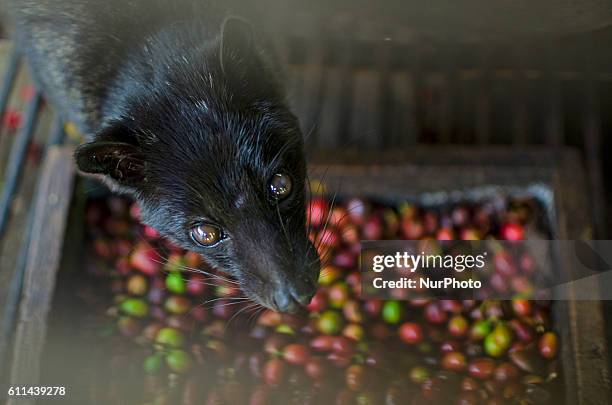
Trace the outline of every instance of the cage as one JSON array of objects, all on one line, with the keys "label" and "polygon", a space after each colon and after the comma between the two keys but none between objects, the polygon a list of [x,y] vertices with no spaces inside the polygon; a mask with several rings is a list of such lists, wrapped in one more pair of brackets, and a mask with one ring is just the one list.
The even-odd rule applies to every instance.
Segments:
[{"label": "cage", "polygon": [[[608,6],[594,0],[570,7],[555,7],[547,2],[529,5],[520,3],[504,14],[477,1],[474,9],[440,2],[437,6],[400,5],[389,1],[386,8],[379,5],[314,2],[308,6],[287,2],[266,17],[275,31],[281,60],[288,66],[287,84],[290,102],[301,121],[313,167],[341,185],[347,195],[380,194],[397,201],[436,190],[468,192],[484,185],[527,185],[542,181],[555,197],[547,202],[558,238],[606,237],[609,226],[605,214],[609,199],[610,170],[604,154],[610,147],[606,134],[611,123],[604,111],[610,104],[610,59],[606,50],[610,37]],[[0,309],[0,362],[14,364],[2,376],[7,382],[11,375],[49,376],[44,349],[58,337],[47,323],[62,304],[55,278],[66,281],[83,262],[67,260],[82,248],[79,210],[82,188],[73,189],[74,169],[68,162],[69,150],[57,145],[76,143],[73,131],[45,104],[43,95],[29,84],[19,53],[7,42],[2,47],[4,74],[0,89],[0,111],[4,111],[4,128],[0,138],[0,173],[3,179],[0,203]],[[607,342],[612,330],[605,322],[606,302],[562,302],[554,308],[556,322],[569,326],[562,331],[562,371],[567,403],[591,403],[610,394]],[[554,18],[545,19],[545,24],[532,24],[554,8]],[[29,316],[37,320],[36,325],[25,321]],[[457,14],[449,22],[448,13]],[[517,17],[526,23],[515,24]]]}]

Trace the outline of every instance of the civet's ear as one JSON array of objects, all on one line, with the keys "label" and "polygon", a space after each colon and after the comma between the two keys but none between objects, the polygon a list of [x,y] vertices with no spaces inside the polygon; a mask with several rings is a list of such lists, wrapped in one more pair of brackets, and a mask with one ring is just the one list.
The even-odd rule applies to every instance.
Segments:
[{"label": "civet's ear", "polygon": [[96,141],[84,144],[78,147],[75,152],[75,157],[78,168],[83,172],[90,174],[95,174],[104,176],[106,180],[124,188],[136,188],[146,177],[145,171],[146,165],[144,157],[137,146],[128,143],[109,141]]},{"label": "civet's ear", "polygon": [[246,64],[253,59],[252,57],[255,52],[254,37],[253,28],[250,23],[240,17],[234,16],[228,16],[222,24],[221,30],[219,55],[221,68],[224,73],[233,68]]}]

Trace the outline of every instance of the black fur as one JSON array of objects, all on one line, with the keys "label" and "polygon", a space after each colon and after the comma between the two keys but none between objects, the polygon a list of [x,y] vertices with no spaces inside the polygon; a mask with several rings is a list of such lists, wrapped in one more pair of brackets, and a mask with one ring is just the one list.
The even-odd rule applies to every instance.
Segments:
[{"label": "black fur", "polygon": [[[318,257],[306,234],[304,209],[305,167],[302,136],[295,116],[289,111],[273,58],[267,49],[254,37],[251,26],[241,19],[228,16],[207,2],[144,0],[135,1],[117,0],[12,0],[12,13],[16,23],[18,40],[27,53],[37,78],[54,102],[90,136],[91,141],[76,149],[76,161],[82,171],[99,176],[115,190],[130,194],[140,202],[143,221],[185,248],[200,251],[212,265],[235,276],[247,294],[265,306],[288,311],[298,310],[297,302],[307,303],[314,292],[319,270]],[[190,228],[203,221],[217,223],[228,237],[214,247],[201,248],[189,236]],[[277,202],[270,196],[269,179],[278,172],[289,174],[293,183],[293,192],[285,201]]]}]

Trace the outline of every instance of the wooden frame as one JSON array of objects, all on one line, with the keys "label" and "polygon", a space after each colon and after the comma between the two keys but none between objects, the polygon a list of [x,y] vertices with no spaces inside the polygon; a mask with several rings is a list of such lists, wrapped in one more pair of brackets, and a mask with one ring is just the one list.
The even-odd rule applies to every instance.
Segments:
[{"label": "wooden frame", "polygon": [[[444,193],[438,198],[469,197],[474,189],[501,188],[509,192],[525,190],[528,185],[543,186],[552,191],[552,199],[541,202],[546,203],[554,237],[561,240],[593,238],[593,233],[587,201],[586,176],[577,152],[569,149],[505,148],[461,148],[419,147],[411,150],[362,154],[356,152],[343,154],[322,152],[314,155],[310,177],[322,179],[330,192],[370,195],[387,199],[418,199],[424,193]],[[560,330],[562,342],[562,363],[566,393],[561,398],[568,404],[607,404],[610,393],[610,378],[602,301],[557,301],[553,307],[556,324],[564,326]],[[592,282],[588,286],[596,297],[600,287]],[[561,266],[570,262],[561,257]]]},{"label": "wooden frame", "polygon": [[[33,237],[29,246],[22,291],[19,316],[15,328],[13,357],[9,385],[38,385],[40,370],[40,360],[44,344],[48,317],[55,287],[55,279],[60,263],[69,208],[73,193],[72,189],[75,172],[71,148],[50,147],[42,168],[42,176],[36,192],[33,225]],[[33,403],[35,399],[13,398],[8,399],[7,405]]]}]

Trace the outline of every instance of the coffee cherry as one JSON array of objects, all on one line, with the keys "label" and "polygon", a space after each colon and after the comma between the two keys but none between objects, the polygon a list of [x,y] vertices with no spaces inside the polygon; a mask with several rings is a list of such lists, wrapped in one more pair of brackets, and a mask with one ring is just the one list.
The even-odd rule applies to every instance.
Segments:
[{"label": "coffee cherry", "polygon": [[257,324],[270,327],[275,327],[279,325],[282,321],[282,315],[275,311],[270,310],[266,310],[258,317]]},{"label": "coffee cherry", "polygon": [[351,250],[345,249],[337,251],[333,259],[333,265],[349,270],[357,267],[357,257]]},{"label": "coffee cherry", "polygon": [[402,304],[398,301],[386,301],[383,306],[382,311],[382,316],[385,321],[390,324],[396,324],[400,322],[402,318],[403,314],[403,309]]},{"label": "coffee cherry", "polygon": [[135,247],[131,256],[130,257],[130,262],[131,266],[149,276],[154,276],[160,272],[162,265],[160,262],[158,254],[151,245],[145,242],[141,242]]},{"label": "coffee cherry", "polygon": [[440,307],[441,307],[443,311],[448,312],[454,314],[460,314],[462,311],[462,305],[460,301],[456,300],[444,299],[446,300],[439,300]]},{"label": "coffee cherry", "polygon": [[308,360],[309,356],[309,350],[305,345],[301,344],[294,343],[289,345],[284,348],[283,353],[283,358],[290,364],[297,365],[301,365],[305,364]]},{"label": "coffee cherry", "polygon": [[[550,303],[525,300],[522,293],[534,290],[529,277],[536,269],[536,262],[528,252],[517,255],[498,249],[493,257],[495,269],[489,280],[488,293],[519,297],[507,302],[495,301],[415,299],[404,301],[402,295],[386,301],[368,299],[361,302],[361,273],[357,270],[361,239],[436,238],[444,240],[491,238],[491,230],[512,241],[525,239],[525,224],[531,224],[530,203],[516,204],[501,197],[490,203],[457,206],[441,210],[406,204],[399,209],[360,199],[339,202],[331,209],[329,199],[320,195],[312,199],[306,216],[313,222],[310,237],[330,259],[320,278],[320,288],[307,307],[310,317],[282,315],[268,310],[258,317],[255,325],[246,322],[253,313],[240,304],[228,305],[240,293],[232,282],[221,282],[196,252],[186,252],[160,236],[154,229],[138,225],[138,230],[145,232],[145,240],[133,241],[143,232],[134,232],[129,219],[140,215],[135,205],[129,211],[125,200],[113,201],[111,208],[93,204],[86,221],[92,229],[92,250],[97,260],[93,277],[106,277],[112,272],[109,290],[114,294],[116,331],[140,344],[153,344],[156,352],[144,359],[143,367],[146,374],[187,372],[196,364],[205,384],[216,382],[216,388],[207,386],[208,398],[184,394],[183,402],[246,403],[249,399],[253,405],[268,403],[331,403],[334,398],[352,404],[385,403],[465,403],[535,402],[546,395],[547,381],[554,378],[559,336],[551,330]],[[184,267],[200,268],[214,276],[182,271]],[[344,379],[346,386],[337,394],[337,381]],[[392,380],[382,386],[379,376],[390,376]],[[161,265],[159,257],[168,257],[166,266]],[[256,390],[250,397],[243,388]],[[212,307],[200,305],[214,299]],[[257,378],[266,384],[252,384]],[[504,211],[510,203],[511,213]]]},{"label": "coffee cherry", "polygon": [[464,317],[460,315],[456,315],[450,319],[448,325],[448,329],[451,334],[456,337],[462,337],[467,333],[469,325],[467,321]]},{"label": "coffee cherry", "polygon": [[505,383],[512,380],[516,379],[519,375],[519,371],[516,366],[511,363],[506,362],[501,364],[497,366],[494,372],[494,379],[502,383]]},{"label": "coffee cherry", "polygon": [[335,366],[342,369],[348,367],[351,363],[351,354],[348,354],[336,352],[332,352],[327,355],[327,359]]},{"label": "coffee cherry", "polygon": [[382,238],[383,234],[383,223],[380,217],[373,216],[368,218],[364,224],[362,228],[362,238],[365,240],[377,240]]},{"label": "coffee cherry", "polygon": [[499,322],[495,328],[492,333],[493,336],[498,345],[505,349],[509,348],[509,347],[512,342],[512,333],[509,327],[504,323]]},{"label": "coffee cherry", "polygon": [[346,302],[342,308],[344,316],[349,322],[357,323],[361,323],[363,320],[363,316],[359,302],[355,300],[351,300]]},{"label": "coffee cherry", "polygon": [[493,357],[498,357],[502,356],[505,352],[505,349],[498,344],[493,334],[489,334],[485,339],[484,342],[484,346],[485,352],[489,355]]},{"label": "coffee cherry", "polygon": [[515,336],[520,340],[524,342],[531,342],[535,337],[535,332],[532,327],[516,319],[509,320],[509,325],[514,333]]},{"label": "coffee cherry", "polygon": [[353,198],[346,203],[346,208],[348,212],[350,219],[356,224],[362,224],[365,219],[368,209],[368,204],[361,199],[357,198]]},{"label": "coffee cherry", "polygon": [[531,311],[531,301],[524,299],[520,299],[516,298],[512,300],[512,307],[515,314],[521,317],[526,317],[530,315]]},{"label": "coffee cherry", "polygon": [[503,224],[500,230],[500,235],[502,239],[510,241],[517,241],[525,239],[525,230],[521,225],[516,223],[509,222],[504,224]]},{"label": "coffee cherry", "polygon": [[175,372],[180,373],[184,373],[188,371],[191,367],[192,362],[190,356],[184,351],[175,349],[168,352],[166,359],[166,363],[169,369]]},{"label": "coffee cherry", "polygon": [[320,335],[311,340],[310,345],[315,350],[324,352],[332,350],[334,341],[334,337],[329,335]]},{"label": "coffee cherry", "polygon": [[353,323],[346,325],[342,332],[343,336],[344,336],[355,341],[360,341],[364,339],[365,333],[363,326],[359,324]]},{"label": "coffee cherry", "polygon": [[383,305],[383,301],[377,300],[369,300],[365,302],[364,306],[364,310],[369,316],[373,317],[377,317],[380,313],[382,309]]},{"label": "coffee cherry", "polygon": [[322,333],[330,335],[336,334],[341,331],[343,324],[342,318],[338,312],[329,310],[322,313],[318,320],[317,325],[318,330]]},{"label": "coffee cherry", "polygon": [[140,299],[134,298],[129,298],[124,300],[121,304],[120,308],[125,314],[130,315],[136,317],[143,317],[147,315],[149,311],[148,304],[144,301]]},{"label": "coffee cherry", "polygon": [[318,290],[313,297],[310,302],[306,307],[306,309],[310,312],[318,312],[322,311],[326,308],[327,304],[327,301],[325,292],[321,290]]},{"label": "coffee cherry", "polygon": [[524,254],[520,256],[519,265],[523,273],[529,275],[533,274],[536,269],[537,265],[535,260],[532,255],[528,253],[524,253]]},{"label": "coffee cherry", "polygon": [[426,305],[424,312],[426,319],[430,322],[434,324],[439,324],[445,322],[447,318],[446,314],[441,308],[440,303],[433,301]]},{"label": "coffee cherry", "polygon": [[181,273],[177,272],[171,272],[166,278],[166,287],[171,293],[180,294],[184,294],[187,290],[187,284],[183,277]]},{"label": "coffee cherry", "polygon": [[435,239],[443,241],[448,240],[454,240],[456,237],[454,231],[450,228],[442,228],[437,231]]},{"label": "coffee cherry", "polygon": [[444,341],[440,346],[440,351],[443,353],[447,353],[456,351],[460,351],[461,347],[461,344],[457,341]]},{"label": "coffee cherry", "polygon": [[477,229],[469,227],[461,230],[460,235],[460,239],[463,240],[481,240],[482,238],[480,233]]},{"label": "coffee cherry", "polygon": [[334,308],[342,308],[344,304],[349,298],[349,290],[347,284],[342,282],[335,282],[329,289],[328,294],[328,298],[330,306]]},{"label": "coffee cherry", "polygon": [[426,380],[429,378],[429,373],[427,369],[425,367],[421,366],[414,366],[411,370],[409,374],[410,380],[415,383],[415,384],[420,385]]},{"label": "coffee cherry", "polygon": [[469,363],[468,367],[468,371],[471,376],[477,379],[484,380],[491,378],[495,369],[495,363],[492,359],[484,358],[479,358]]},{"label": "coffee cherry", "polygon": [[361,391],[365,384],[365,370],[363,365],[352,365],[346,370],[345,377],[346,386],[350,389],[354,391]]},{"label": "coffee cherry", "polygon": [[416,323],[410,322],[406,322],[400,326],[399,331],[399,336],[402,341],[406,343],[411,345],[420,343],[423,338],[423,333],[421,327]]},{"label": "coffee cherry", "polygon": [[274,355],[281,353],[283,348],[287,345],[290,340],[289,336],[287,334],[275,333],[267,338],[264,344],[264,352]]},{"label": "coffee cherry", "polygon": [[[203,260],[202,256],[198,253],[191,251],[186,251],[183,257],[186,266],[193,269],[198,267],[202,264]],[[191,275],[194,276],[202,276],[201,274],[195,273]]]},{"label": "coffee cherry", "polygon": [[327,201],[323,198],[313,198],[308,205],[306,212],[307,223],[312,227],[317,227],[323,224],[327,217],[328,209],[328,205]]},{"label": "coffee cherry", "polygon": [[540,355],[545,358],[550,359],[555,358],[558,350],[558,340],[557,335],[553,332],[545,332],[540,338],[538,344]]},{"label": "coffee cherry", "polygon": [[352,355],[355,351],[355,343],[354,341],[343,336],[337,336],[339,337],[334,337],[332,345],[332,350],[336,353],[344,355]]},{"label": "coffee cherry", "polygon": [[424,234],[425,230],[424,226],[422,222],[411,217],[405,217],[401,219],[400,226],[401,231],[403,235],[406,240],[417,240],[421,238]]},{"label": "coffee cherry", "polygon": [[471,214],[468,208],[464,206],[459,206],[454,208],[451,214],[451,218],[455,226],[459,227],[463,227],[469,223]]},{"label": "coffee cherry", "polygon": [[143,295],[147,292],[148,286],[147,278],[143,275],[139,274],[135,274],[129,277],[126,285],[126,289],[128,293],[132,295],[139,296]]},{"label": "coffee cherry", "polygon": [[175,347],[179,347],[183,345],[184,339],[183,334],[177,330],[173,328],[163,328],[158,331],[155,341],[157,343],[164,346]]},{"label": "coffee cherry", "polygon": [[117,327],[119,331],[123,336],[130,337],[134,337],[138,335],[141,331],[142,327],[140,323],[135,319],[131,317],[127,316],[121,316],[117,322]]},{"label": "coffee cherry", "polygon": [[276,387],[280,386],[283,382],[285,378],[286,369],[286,365],[282,360],[278,359],[270,359],[265,365],[263,374],[264,380],[269,386]]},{"label": "coffee cherry", "polygon": [[465,369],[467,365],[467,362],[465,357],[462,353],[458,352],[449,352],[444,355],[442,359],[442,368],[453,371],[461,371]]},{"label": "coffee cherry", "polygon": [[334,206],[331,211],[329,217],[329,225],[336,228],[341,229],[348,223],[350,222],[350,219],[348,211],[345,207],[339,206]]},{"label": "coffee cherry", "polygon": [[[327,228],[318,233],[315,239],[315,246],[323,248],[335,248],[339,245],[340,241],[340,237],[335,229]],[[321,250],[324,252],[327,250],[323,249]]]},{"label": "coffee cherry", "polygon": [[154,374],[158,373],[161,369],[163,365],[163,357],[159,354],[154,354],[146,357],[143,363],[143,367],[144,371],[148,374]]},{"label": "coffee cherry", "polygon": [[165,304],[164,308],[170,313],[175,314],[182,314],[186,313],[190,310],[191,306],[191,301],[187,298],[183,296],[174,295],[167,298]]},{"label": "coffee cherry", "polygon": [[330,285],[339,279],[342,275],[342,271],[338,268],[334,266],[329,265],[322,268],[320,274],[318,282],[321,285],[326,286]]},{"label": "coffee cherry", "polygon": [[312,378],[313,380],[320,381],[327,375],[327,371],[326,366],[322,358],[316,357],[309,359],[305,366],[305,370],[308,376]]},{"label": "coffee cherry", "polygon": [[491,330],[491,326],[490,321],[486,320],[477,320],[472,326],[470,331],[470,335],[471,339],[478,341],[483,339],[489,334]]}]

